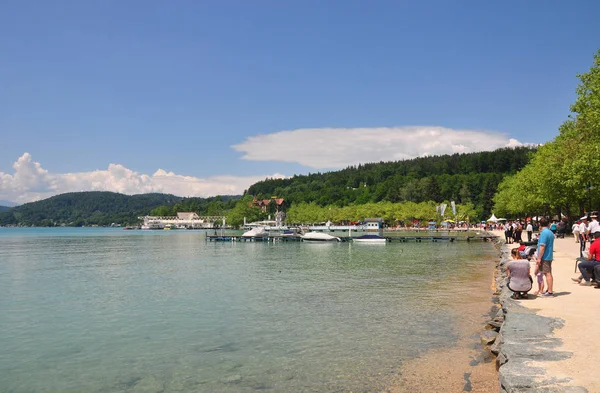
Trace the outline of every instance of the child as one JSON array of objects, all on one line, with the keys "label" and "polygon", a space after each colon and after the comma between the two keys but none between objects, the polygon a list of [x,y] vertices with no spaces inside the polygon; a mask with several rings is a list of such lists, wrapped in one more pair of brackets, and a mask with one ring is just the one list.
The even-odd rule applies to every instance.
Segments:
[{"label": "child", "polygon": [[534,294],[539,295],[540,295],[544,293],[544,279],[543,274],[540,270],[539,267],[536,262],[538,257],[538,254],[536,250],[529,262],[534,264],[534,274],[536,275],[538,286],[538,291]]}]

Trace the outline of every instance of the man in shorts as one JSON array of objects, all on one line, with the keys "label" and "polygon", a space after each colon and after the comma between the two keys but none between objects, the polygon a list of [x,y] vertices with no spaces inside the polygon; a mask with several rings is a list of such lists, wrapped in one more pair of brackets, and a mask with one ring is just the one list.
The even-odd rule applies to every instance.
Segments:
[{"label": "man in shorts", "polygon": [[548,229],[548,221],[545,217],[540,220],[540,236],[538,242],[538,246],[537,255],[538,253],[537,269],[542,272],[546,279],[547,288],[546,292],[541,295],[550,297],[553,296],[553,286],[552,265],[553,255],[554,233]]},{"label": "man in shorts", "polygon": [[[600,265],[600,231],[593,232],[593,238],[595,239],[591,245],[589,251],[589,256],[587,259],[583,258],[577,258],[581,262],[577,265],[582,275],[576,278],[572,278],[572,280],[585,286],[591,286],[592,284],[590,276],[588,272],[590,270],[594,270],[596,265]],[[596,281],[600,278],[594,274]],[[582,283],[582,279],[584,280]]]}]

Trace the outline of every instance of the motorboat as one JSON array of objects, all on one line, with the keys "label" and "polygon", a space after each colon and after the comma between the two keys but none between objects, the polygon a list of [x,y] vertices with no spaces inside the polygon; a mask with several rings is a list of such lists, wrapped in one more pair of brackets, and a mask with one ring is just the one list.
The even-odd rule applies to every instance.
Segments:
[{"label": "motorboat", "polygon": [[243,239],[244,238],[263,238],[268,236],[268,234],[265,229],[264,227],[256,227],[242,234]]},{"label": "motorboat", "polygon": [[373,234],[366,234],[352,239],[353,242],[362,243],[380,244],[384,244],[387,242],[386,238],[379,235]]},{"label": "motorboat", "polygon": [[301,236],[302,240],[305,241],[322,241],[320,242],[329,241],[336,241],[340,242],[342,240],[338,237],[337,237],[327,234],[319,232],[309,232]]}]

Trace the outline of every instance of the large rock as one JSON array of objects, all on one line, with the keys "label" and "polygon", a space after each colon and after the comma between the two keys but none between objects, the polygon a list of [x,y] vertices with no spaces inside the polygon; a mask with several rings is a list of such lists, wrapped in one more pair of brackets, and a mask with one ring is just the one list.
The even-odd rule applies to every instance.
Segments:
[{"label": "large rock", "polygon": [[498,335],[498,332],[497,332],[493,330],[486,330],[480,333],[481,342],[485,345],[488,345],[493,343]]},{"label": "large rock", "polygon": [[498,355],[500,352],[501,347],[502,343],[502,334],[498,334],[493,344],[490,348],[490,350],[494,355],[498,356]]}]

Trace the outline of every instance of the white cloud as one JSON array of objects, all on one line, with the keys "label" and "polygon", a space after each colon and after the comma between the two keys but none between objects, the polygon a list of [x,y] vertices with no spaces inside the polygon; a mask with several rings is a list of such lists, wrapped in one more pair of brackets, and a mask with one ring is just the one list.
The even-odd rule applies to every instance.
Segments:
[{"label": "white cloud", "polygon": [[409,126],[407,127],[351,128],[321,128],[299,129],[249,137],[243,142],[232,147],[236,150],[244,153],[243,159],[254,161],[276,161],[297,163],[314,169],[331,169],[342,168],[360,163],[403,160],[422,156],[487,151],[509,146],[513,147],[523,145],[518,140],[509,138],[504,134],[495,132],[468,130],[458,130],[441,127],[427,126]]},{"label": "white cloud", "polygon": [[280,178],[285,176],[278,174],[263,176],[249,176],[245,177],[224,175],[205,178],[180,175],[160,169],[150,176],[133,171],[119,164],[110,164],[107,170],[98,170],[86,172],[55,174],[51,173],[41,167],[40,163],[34,161],[29,153],[25,153],[13,164],[14,174],[0,172],[0,199],[4,199],[22,203],[43,199],[58,194],[67,192],[90,191],[110,191],[128,194],[135,194],[153,192],[161,192],[173,194],[179,196],[194,196],[205,197],[217,195],[231,195],[240,194],[252,184],[267,177]]}]

